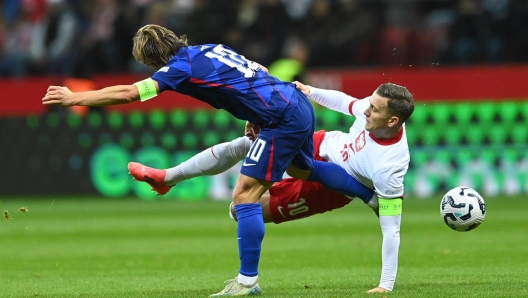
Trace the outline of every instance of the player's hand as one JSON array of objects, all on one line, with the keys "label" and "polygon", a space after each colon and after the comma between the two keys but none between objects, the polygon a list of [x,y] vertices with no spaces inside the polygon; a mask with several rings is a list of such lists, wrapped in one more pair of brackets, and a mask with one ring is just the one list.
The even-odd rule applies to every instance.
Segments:
[{"label": "player's hand", "polygon": [[55,104],[56,105],[71,106],[75,105],[73,98],[73,93],[67,87],[57,86],[50,86],[47,91],[46,95],[42,99],[42,103],[45,105],[51,105]]},{"label": "player's hand", "polygon": [[293,84],[295,84],[297,89],[298,89],[303,92],[306,96],[309,96],[310,94],[310,90],[309,86],[303,84],[297,81],[294,81]]},{"label": "player's hand", "polygon": [[254,141],[257,137],[260,131],[260,126],[254,124],[247,121],[246,123],[245,130],[245,136],[246,136],[252,141]]},{"label": "player's hand", "polygon": [[380,287],[376,287],[376,288],[370,290],[365,293],[381,293],[390,292],[390,291],[384,288]]}]

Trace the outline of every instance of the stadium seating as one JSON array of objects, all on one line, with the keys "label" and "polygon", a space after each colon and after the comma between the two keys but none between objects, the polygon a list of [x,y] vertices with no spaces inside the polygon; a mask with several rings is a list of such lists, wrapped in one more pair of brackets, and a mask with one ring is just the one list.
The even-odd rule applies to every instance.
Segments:
[{"label": "stadium seating", "polygon": [[442,125],[449,123],[451,115],[452,115],[452,108],[450,104],[446,103],[438,103],[431,105],[429,108],[429,115],[431,119],[433,119],[434,123]]},{"label": "stadium seating", "polygon": [[180,129],[184,129],[186,124],[187,124],[188,119],[187,112],[184,110],[180,109],[176,109],[171,112],[170,117],[170,121],[174,129],[178,130]]},{"label": "stadium seating", "polygon": [[441,131],[443,135],[443,140],[445,145],[450,146],[459,146],[461,142],[464,135],[463,136],[464,129],[455,123],[450,123],[450,124],[440,127],[436,128]]},{"label": "stadium seating", "polygon": [[452,109],[454,118],[457,123],[466,125],[470,123],[474,114],[475,107],[474,104],[463,102],[461,103],[457,103],[453,105]]},{"label": "stadium seating", "polygon": [[155,129],[156,130],[160,130],[165,127],[165,125],[167,121],[167,117],[165,113],[163,111],[159,110],[153,110],[155,111],[151,111],[148,115],[148,121],[151,127]]},{"label": "stadium seating", "polygon": [[494,103],[492,102],[487,101],[485,102],[481,102],[476,104],[475,107],[475,113],[479,119],[479,123],[484,124],[489,124],[493,122],[497,113],[496,107]]}]

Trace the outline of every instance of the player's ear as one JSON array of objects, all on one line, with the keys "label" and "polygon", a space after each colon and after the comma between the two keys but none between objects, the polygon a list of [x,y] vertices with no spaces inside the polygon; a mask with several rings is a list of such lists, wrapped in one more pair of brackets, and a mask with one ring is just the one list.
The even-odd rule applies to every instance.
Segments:
[{"label": "player's ear", "polygon": [[393,127],[394,127],[400,123],[400,119],[397,115],[394,115],[390,116],[388,123],[388,126],[392,128]]}]

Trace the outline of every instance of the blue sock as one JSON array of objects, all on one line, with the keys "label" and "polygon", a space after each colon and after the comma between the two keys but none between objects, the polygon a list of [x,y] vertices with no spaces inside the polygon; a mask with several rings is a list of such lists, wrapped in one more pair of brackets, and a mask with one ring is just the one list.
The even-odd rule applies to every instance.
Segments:
[{"label": "blue sock", "polygon": [[262,241],[264,237],[265,231],[264,223],[262,215],[262,206],[258,203],[243,204],[237,205],[236,204],[235,209],[238,221],[238,234],[239,254],[241,262],[240,274],[247,276],[257,276]]},{"label": "blue sock", "polygon": [[314,167],[307,181],[313,181],[318,182],[331,189],[352,197],[358,197],[366,203],[368,203],[374,194],[373,190],[365,186],[356,180],[346,172],[343,168],[336,164],[314,160]]}]

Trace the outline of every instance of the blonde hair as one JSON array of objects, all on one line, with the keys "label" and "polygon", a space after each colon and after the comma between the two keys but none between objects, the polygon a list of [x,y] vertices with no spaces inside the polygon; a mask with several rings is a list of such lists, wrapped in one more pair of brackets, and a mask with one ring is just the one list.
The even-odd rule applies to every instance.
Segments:
[{"label": "blonde hair", "polygon": [[168,63],[169,59],[177,53],[181,47],[188,46],[187,41],[187,37],[184,35],[178,37],[170,30],[159,25],[149,24],[139,29],[133,38],[133,49],[132,54],[137,61],[155,69],[159,69]]}]

